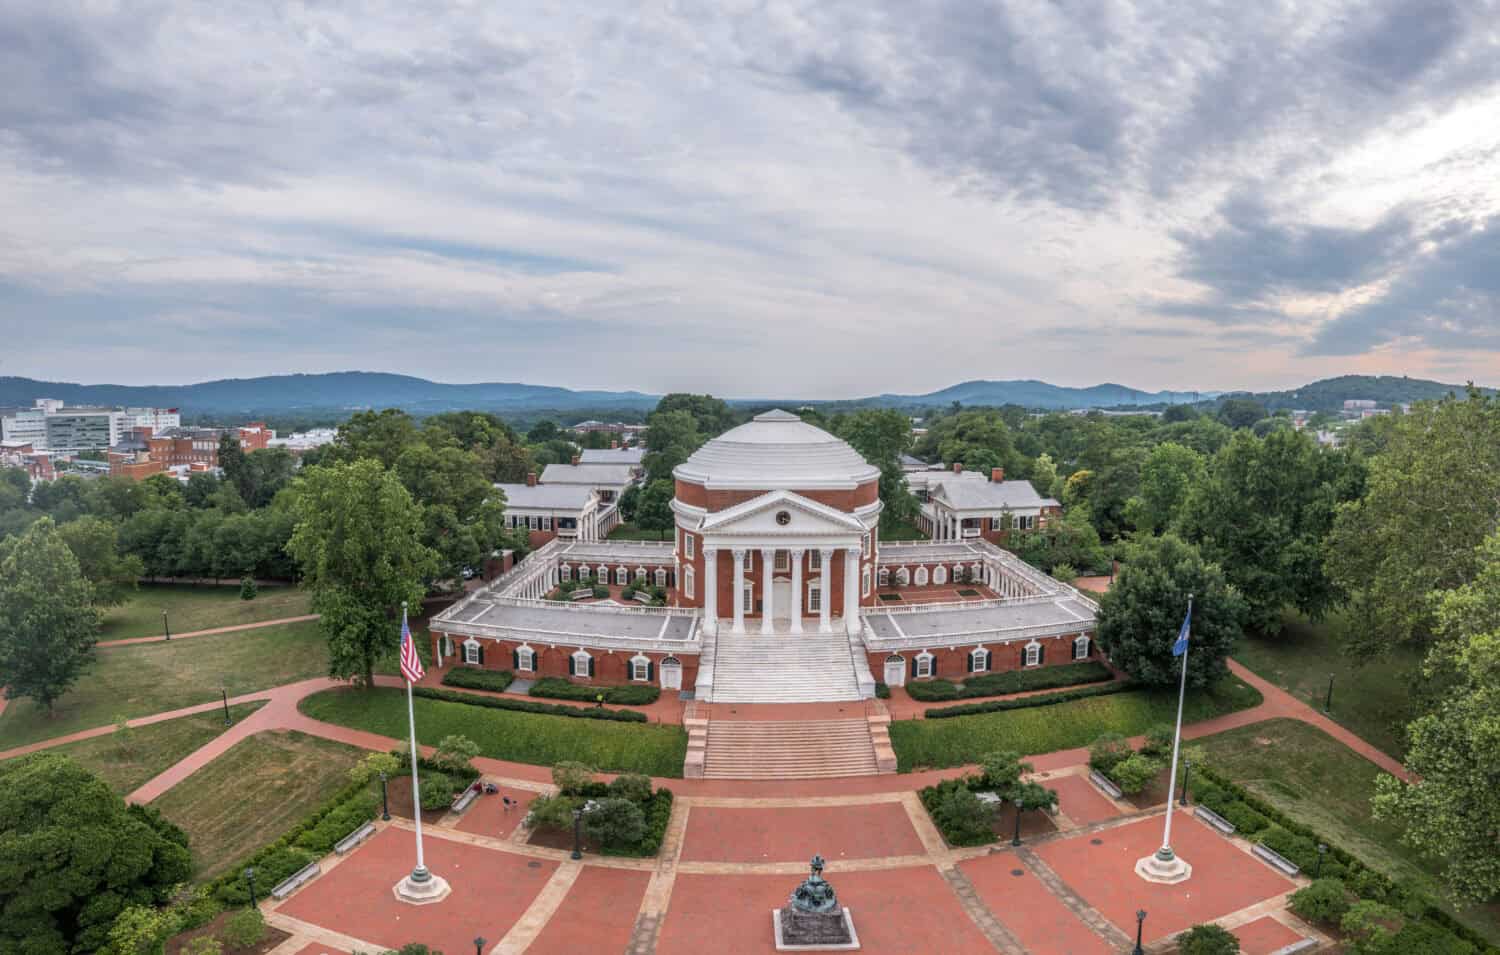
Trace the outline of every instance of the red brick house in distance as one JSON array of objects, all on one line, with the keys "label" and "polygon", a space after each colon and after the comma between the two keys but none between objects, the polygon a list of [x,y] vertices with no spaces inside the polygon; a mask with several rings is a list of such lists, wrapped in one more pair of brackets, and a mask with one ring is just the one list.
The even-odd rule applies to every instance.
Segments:
[{"label": "red brick house in distance", "polygon": [[[555,537],[494,582],[432,619],[433,649],[441,664],[513,670],[520,677],[559,676],[581,683],[655,683],[665,690],[692,689],[697,699],[714,703],[852,701],[874,696],[876,680],[890,684],[996,670],[1055,665],[1096,656],[1092,641],[1097,606],[1091,599],[995,546],[987,527],[968,528],[963,487],[978,485],[1004,490],[1005,512],[1052,520],[1057,502],[1040,498],[1027,482],[947,477],[928,485],[943,540],[883,544],[879,539],[878,472],[846,443],[784,411],[770,411],[706,443],[674,471],[676,539],[662,544]],[[609,600],[558,600],[558,584],[581,577],[615,587]],[[632,581],[669,587],[668,607],[643,606],[621,598],[617,588]]]}]

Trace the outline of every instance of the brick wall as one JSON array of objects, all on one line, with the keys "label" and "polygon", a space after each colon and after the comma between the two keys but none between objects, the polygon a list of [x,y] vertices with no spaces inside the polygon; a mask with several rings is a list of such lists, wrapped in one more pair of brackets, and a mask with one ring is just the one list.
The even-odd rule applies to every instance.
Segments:
[{"label": "brick wall", "polygon": [[[584,685],[617,685],[638,682],[629,680],[629,660],[638,653],[634,650],[607,650],[585,647],[595,660],[593,678],[570,676],[569,671],[569,657],[579,648],[570,646],[551,647],[534,641],[525,641],[536,653],[536,671],[517,673],[524,678],[559,677]],[[523,642],[478,638],[483,654],[481,668],[494,671],[515,670],[513,653]],[[682,687],[689,690],[695,685],[698,671],[698,655],[694,653],[673,654],[682,664]],[[654,673],[653,685],[660,685],[660,666],[667,653],[647,651],[643,654],[652,661]],[[450,661],[453,666],[474,666],[462,663],[462,645],[468,636],[454,632],[452,638],[458,655]],[[431,647],[435,660],[441,634],[434,632],[431,637]]]},{"label": "brick wall", "polygon": [[[967,663],[968,654],[976,645],[971,644],[950,648],[945,645],[924,648],[935,656],[936,677],[960,682],[970,675]],[[1024,669],[1024,649],[1030,640],[978,644],[991,652],[989,672]],[[1043,646],[1043,666],[1054,666],[1077,662],[1072,657],[1073,643],[1078,633],[1056,637],[1042,638],[1035,641]],[[872,674],[880,681],[884,680],[886,658],[892,654],[870,650],[867,655]],[[906,650],[899,653],[903,657],[907,681],[913,681],[911,665],[919,650]],[[1091,640],[1087,659],[1093,660],[1102,659],[1095,642]]]}]

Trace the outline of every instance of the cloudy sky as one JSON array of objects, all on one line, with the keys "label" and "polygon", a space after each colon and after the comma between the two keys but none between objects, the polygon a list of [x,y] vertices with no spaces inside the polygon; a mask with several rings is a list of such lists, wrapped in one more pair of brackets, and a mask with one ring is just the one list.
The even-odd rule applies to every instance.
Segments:
[{"label": "cloudy sky", "polygon": [[381,369],[452,381],[517,380],[570,386],[819,397],[930,390],[972,377],[1191,389],[1284,386],[1343,372],[1395,373],[1500,384],[1500,0],[1356,0],[1346,3],[907,0],[483,2],[0,2],[0,374],[95,382],[169,383],[290,371]]}]

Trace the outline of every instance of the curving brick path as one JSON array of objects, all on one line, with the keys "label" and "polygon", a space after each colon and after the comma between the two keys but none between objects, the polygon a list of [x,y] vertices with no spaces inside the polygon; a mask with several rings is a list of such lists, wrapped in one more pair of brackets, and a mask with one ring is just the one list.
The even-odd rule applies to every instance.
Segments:
[{"label": "curving brick path", "polygon": [[[177,640],[228,633],[317,620],[320,614],[308,614],[290,617],[173,634],[172,640]],[[100,641],[95,645],[99,648],[107,648],[159,642],[167,642],[164,634],[139,637]]]}]

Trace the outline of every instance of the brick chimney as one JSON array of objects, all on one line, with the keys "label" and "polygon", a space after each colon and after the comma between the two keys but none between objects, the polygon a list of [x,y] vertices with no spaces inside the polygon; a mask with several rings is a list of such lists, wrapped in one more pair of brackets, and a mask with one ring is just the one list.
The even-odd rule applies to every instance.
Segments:
[{"label": "brick chimney", "polygon": [[573,455],[571,459],[571,464],[574,466],[579,466],[581,459],[581,455]]},{"label": "brick chimney", "polygon": [[526,482],[528,487],[533,487],[537,486],[538,480],[537,472],[533,471],[527,474]]},{"label": "brick chimney", "polygon": [[960,474],[963,470],[963,466],[961,462],[954,462],[952,465],[952,472],[955,474]]},{"label": "brick chimney", "polygon": [[995,483],[1003,482],[1004,478],[1004,469],[1000,467],[992,468],[990,480]]}]

